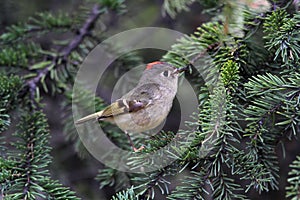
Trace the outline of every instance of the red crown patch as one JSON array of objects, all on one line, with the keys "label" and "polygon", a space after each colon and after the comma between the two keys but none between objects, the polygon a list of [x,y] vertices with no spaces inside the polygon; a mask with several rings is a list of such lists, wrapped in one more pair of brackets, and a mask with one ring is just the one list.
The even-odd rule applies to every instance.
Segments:
[{"label": "red crown patch", "polygon": [[146,66],[146,70],[151,69],[154,65],[163,63],[160,61],[156,61],[151,63],[150,63]]}]

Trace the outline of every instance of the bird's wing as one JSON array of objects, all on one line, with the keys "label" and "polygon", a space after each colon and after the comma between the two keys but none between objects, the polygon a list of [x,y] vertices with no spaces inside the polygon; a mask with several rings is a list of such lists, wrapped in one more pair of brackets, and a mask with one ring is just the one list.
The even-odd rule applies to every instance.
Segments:
[{"label": "bird's wing", "polygon": [[105,108],[101,114],[98,119],[101,119],[111,117],[122,114],[131,112],[135,112],[146,107],[151,102],[147,101],[144,101],[134,100],[120,99],[118,100],[107,107]]},{"label": "bird's wing", "polygon": [[144,101],[142,102],[137,100],[133,100],[119,99],[105,108],[104,110],[91,114],[80,119],[76,121],[76,124],[80,124],[93,119],[100,120],[105,120],[106,118],[110,118],[115,116],[131,112],[135,112],[146,107],[148,104],[149,106],[149,101]]},{"label": "bird's wing", "polygon": [[113,103],[109,106],[104,109],[100,118],[98,119],[104,118],[111,117],[125,113],[136,112],[150,105],[155,99],[160,97],[160,92],[159,85],[154,83],[148,83],[150,84],[145,84],[138,86],[126,94],[121,98]]},{"label": "bird's wing", "polygon": [[154,83],[148,83],[150,84],[145,84],[138,86],[126,94],[121,98],[117,100],[103,110],[87,116],[80,119],[76,121],[76,124],[80,124],[87,121],[94,119],[98,119],[99,120],[112,117],[114,116],[132,112],[136,112],[152,104],[153,100],[160,98],[161,93],[160,92],[159,85]]},{"label": "bird's wing", "polygon": [[161,93],[161,89],[159,85],[160,84],[153,83],[149,83],[145,84],[142,84],[138,86],[129,92],[120,99],[135,100],[143,102],[152,101],[156,99],[160,99],[162,95]]}]

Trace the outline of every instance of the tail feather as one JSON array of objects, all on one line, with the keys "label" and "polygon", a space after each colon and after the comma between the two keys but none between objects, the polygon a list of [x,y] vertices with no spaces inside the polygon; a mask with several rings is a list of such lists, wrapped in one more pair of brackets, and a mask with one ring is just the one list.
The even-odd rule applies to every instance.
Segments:
[{"label": "tail feather", "polygon": [[76,121],[75,124],[80,124],[91,120],[96,119],[100,116],[102,115],[103,111],[99,111],[101,112],[94,113],[84,117]]}]

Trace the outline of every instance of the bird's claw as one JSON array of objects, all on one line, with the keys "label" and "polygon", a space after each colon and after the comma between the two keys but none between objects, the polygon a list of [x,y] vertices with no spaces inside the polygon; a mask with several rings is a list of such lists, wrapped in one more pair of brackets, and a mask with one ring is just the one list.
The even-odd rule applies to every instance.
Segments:
[{"label": "bird's claw", "polygon": [[134,152],[138,152],[144,149],[146,147],[142,146],[141,147],[137,149],[138,148],[133,147]]}]

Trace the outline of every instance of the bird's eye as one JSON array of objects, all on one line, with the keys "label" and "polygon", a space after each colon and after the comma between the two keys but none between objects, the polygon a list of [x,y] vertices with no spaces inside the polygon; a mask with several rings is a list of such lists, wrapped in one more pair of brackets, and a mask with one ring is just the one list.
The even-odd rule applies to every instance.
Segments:
[{"label": "bird's eye", "polygon": [[163,74],[162,72],[163,76],[168,77],[169,75],[169,71],[165,70],[167,71],[164,71]]}]

